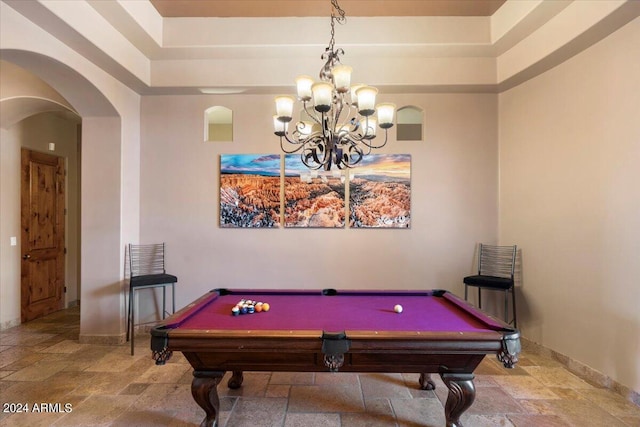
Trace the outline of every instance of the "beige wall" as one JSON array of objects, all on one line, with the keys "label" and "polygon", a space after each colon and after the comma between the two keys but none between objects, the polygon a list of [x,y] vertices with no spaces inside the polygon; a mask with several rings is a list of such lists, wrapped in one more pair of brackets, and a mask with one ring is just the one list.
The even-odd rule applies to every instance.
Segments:
[{"label": "beige wall", "polygon": [[20,194],[20,144],[18,130],[0,129],[0,263],[0,329],[18,325],[20,321],[20,245],[10,246],[10,237],[16,237],[18,243],[20,239],[20,210],[19,206]]},{"label": "beige wall", "polygon": [[[393,100],[400,105],[418,105],[426,110],[425,141],[403,142],[390,141],[385,151],[412,154],[412,226],[410,230],[292,229],[246,230],[222,229],[218,226],[219,186],[219,154],[224,153],[280,153],[279,142],[272,129],[273,96],[263,95],[205,96],[162,96],[144,97],[142,104],[141,169],[141,242],[167,241],[168,269],[179,277],[178,302],[183,305],[215,287],[338,288],[443,288],[462,293],[462,277],[471,271],[475,242],[497,240],[497,96],[492,94],[467,94],[397,95],[385,94],[384,100]],[[224,105],[234,111],[234,142],[202,142],[203,112],[212,105]]]},{"label": "beige wall", "polygon": [[640,19],[636,19],[620,30],[570,60],[538,77],[500,95],[499,99],[500,147],[500,241],[516,242],[522,248],[524,277],[518,300],[523,335],[528,338],[604,373],[620,383],[640,391],[640,233],[640,78]]},{"label": "beige wall", "polygon": [[[117,342],[123,340],[125,329],[123,286],[124,243],[138,239],[139,215],[139,179],[140,95],[18,13],[3,2],[0,16],[2,32],[2,58],[19,66],[35,75],[55,89],[82,117],[81,194],[81,319],[80,341]],[[4,306],[6,294],[13,298],[19,291],[19,276],[14,275],[5,283],[3,271],[3,280],[0,289]],[[5,175],[10,181],[11,167],[5,169],[4,138],[2,142],[1,184],[5,184]],[[19,207],[2,204],[2,211],[19,212]],[[12,256],[13,250],[5,251],[3,239],[0,258],[4,264],[5,254]],[[9,134],[3,130],[2,138]]]}]

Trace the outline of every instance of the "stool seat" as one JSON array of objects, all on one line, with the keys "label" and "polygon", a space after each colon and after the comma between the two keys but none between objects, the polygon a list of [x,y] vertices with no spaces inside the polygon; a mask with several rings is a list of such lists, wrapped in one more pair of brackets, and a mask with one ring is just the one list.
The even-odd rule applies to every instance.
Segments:
[{"label": "stool seat", "polygon": [[166,285],[176,283],[178,280],[176,276],[168,274],[149,274],[146,275],[131,277],[130,283],[130,287],[137,288],[153,286]]},{"label": "stool seat", "polygon": [[463,279],[463,283],[467,285],[483,287],[485,288],[502,289],[502,290],[511,288],[513,285],[513,280],[509,278],[498,277],[494,276],[489,276],[476,275],[472,276],[468,276]]}]

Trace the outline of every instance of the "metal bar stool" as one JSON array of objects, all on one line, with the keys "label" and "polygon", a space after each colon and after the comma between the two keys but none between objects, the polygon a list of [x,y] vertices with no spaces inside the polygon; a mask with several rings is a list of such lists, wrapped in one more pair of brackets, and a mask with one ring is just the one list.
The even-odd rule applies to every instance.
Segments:
[{"label": "metal bar stool", "polygon": [[131,355],[134,355],[135,299],[135,290],[162,287],[163,295],[162,317],[165,318],[166,312],[166,286],[172,286],[172,313],[175,313],[175,285],[178,281],[177,277],[166,273],[165,266],[165,243],[155,244],[140,245],[128,244],[130,273],[127,326],[127,341],[131,340]]},{"label": "metal bar stool", "polygon": [[[502,246],[479,244],[478,267],[478,274],[473,276],[468,276],[463,279],[465,286],[465,300],[467,300],[468,292],[468,286],[473,286],[478,288],[478,307],[482,308],[481,289],[499,290],[504,291],[505,295],[504,305],[504,316],[505,322],[511,323],[517,327],[514,275],[517,249],[517,245],[509,246]],[[511,291],[513,314],[513,319],[509,322],[508,319],[508,295]]]}]

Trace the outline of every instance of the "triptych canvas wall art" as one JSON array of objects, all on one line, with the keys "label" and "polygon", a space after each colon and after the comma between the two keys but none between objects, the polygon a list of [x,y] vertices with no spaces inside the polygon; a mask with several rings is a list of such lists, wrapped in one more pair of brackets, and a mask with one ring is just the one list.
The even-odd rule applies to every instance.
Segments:
[{"label": "triptych canvas wall art", "polygon": [[299,155],[287,154],[284,158],[284,227],[293,227],[343,228],[345,224],[345,175],[343,171],[337,170],[330,172],[309,170],[302,162]]},{"label": "triptych canvas wall art", "polygon": [[349,187],[350,227],[359,228],[409,228],[410,224],[411,194],[410,175],[411,157],[407,154],[381,154],[366,156],[359,165],[350,171]]},{"label": "triptych canvas wall art", "polygon": [[279,226],[281,214],[281,202],[280,155],[257,155],[235,154],[233,155],[222,155],[220,162],[220,226],[231,228],[267,228]]},{"label": "triptych canvas wall art", "polygon": [[351,228],[410,228],[411,218],[411,157],[407,154],[379,154],[366,156],[357,167],[346,170],[319,171],[311,170],[303,165],[298,154],[222,154],[220,158],[220,227],[228,228],[342,228],[347,225]]}]

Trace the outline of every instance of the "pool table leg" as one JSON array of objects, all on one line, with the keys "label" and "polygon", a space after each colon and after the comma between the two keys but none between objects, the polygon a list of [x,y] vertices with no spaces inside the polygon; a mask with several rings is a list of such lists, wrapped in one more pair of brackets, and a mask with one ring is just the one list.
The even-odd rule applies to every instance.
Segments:
[{"label": "pool table leg", "polygon": [[219,403],[219,397],[217,391],[217,386],[226,372],[224,371],[196,371],[192,372],[194,377],[191,388],[193,398],[200,407],[204,409],[206,415],[199,427],[215,427],[218,425]]},{"label": "pool table leg", "polygon": [[449,391],[445,406],[446,427],[463,427],[459,419],[462,413],[471,406],[475,398],[475,388],[473,383],[474,375],[464,373],[460,374],[452,373],[442,373],[440,375],[444,383],[448,387]]},{"label": "pool table leg", "polygon": [[229,379],[227,384],[230,389],[239,389],[243,382],[243,371],[233,371],[232,374],[231,378]]},{"label": "pool table leg", "polygon": [[420,374],[419,383],[422,390],[434,390],[435,388],[435,384],[433,380],[431,378],[431,374],[427,373],[422,373]]}]

